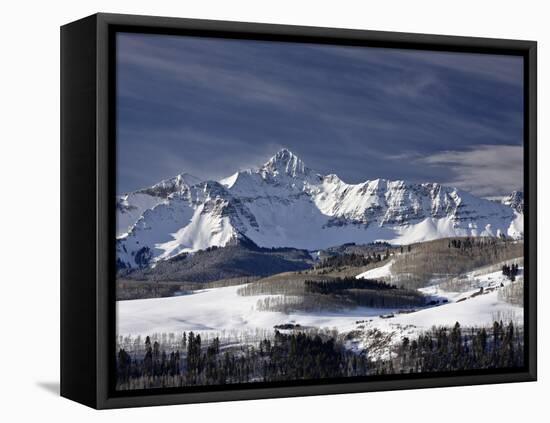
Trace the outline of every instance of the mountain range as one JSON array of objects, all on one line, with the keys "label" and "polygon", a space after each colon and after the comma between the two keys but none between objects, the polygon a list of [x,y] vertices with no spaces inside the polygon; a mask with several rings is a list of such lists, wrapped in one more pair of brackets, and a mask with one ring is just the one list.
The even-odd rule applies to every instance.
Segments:
[{"label": "mountain range", "polygon": [[322,175],[307,167],[301,159],[287,149],[282,149],[258,169],[241,170],[219,181],[204,181],[185,173],[158,183],[150,187],[117,197],[117,261],[119,268],[149,267],[182,254],[245,242],[264,248],[287,247],[314,251],[351,242],[362,243],[384,241],[394,244],[404,244],[454,236],[506,236],[520,239],[523,235],[523,193],[515,192],[498,202],[478,197],[456,188],[433,183],[414,183],[381,179],[371,180],[356,184],[348,184],[334,174]]}]

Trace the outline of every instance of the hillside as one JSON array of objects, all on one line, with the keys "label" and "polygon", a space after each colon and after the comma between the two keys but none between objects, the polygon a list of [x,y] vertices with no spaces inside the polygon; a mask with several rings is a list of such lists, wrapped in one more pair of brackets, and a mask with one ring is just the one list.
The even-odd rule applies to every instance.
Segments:
[{"label": "hillside", "polygon": [[307,251],[292,249],[272,249],[260,248],[250,243],[239,242],[225,247],[213,247],[191,254],[182,254],[176,257],[157,263],[154,268],[132,269],[122,269],[119,273],[120,278],[137,280],[194,282],[203,283],[232,278],[241,278],[253,276],[266,276],[284,272],[304,270],[311,267],[312,261]]}]

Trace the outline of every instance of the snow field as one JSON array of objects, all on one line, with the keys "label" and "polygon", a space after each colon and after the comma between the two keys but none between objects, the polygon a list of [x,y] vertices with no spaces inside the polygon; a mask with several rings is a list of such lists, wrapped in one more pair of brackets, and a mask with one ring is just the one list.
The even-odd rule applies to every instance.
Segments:
[{"label": "snow field", "polygon": [[[367,335],[374,329],[386,335],[389,344],[399,343],[403,336],[413,337],[434,326],[453,326],[457,321],[464,327],[474,327],[491,326],[495,320],[512,320],[520,325],[523,320],[523,308],[500,300],[498,294],[501,285],[507,286],[512,282],[499,271],[479,269],[462,276],[471,289],[460,292],[444,290],[445,281],[419,290],[427,295],[439,299],[439,305],[418,309],[412,312],[395,309],[382,309],[359,307],[341,312],[292,313],[288,314],[272,311],[258,311],[257,302],[268,297],[279,297],[275,295],[241,296],[236,292],[242,285],[202,290],[186,296],[153,299],[117,301],[117,325],[119,335],[145,336],[157,333],[179,333],[183,331],[192,331],[213,336],[230,333],[237,339],[244,339],[252,333],[271,333],[276,325],[289,323],[322,329],[334,329],[343,334],[352,331],[359,334],[356,340],[349,343],[350,348],[368,350],[372,341]],[[362,273],[358,277],[370,278],[391,277],[391,261],[378,268]],[[518,282],[523,277],[521,267]],[[377,356],[382,357],[384,353],[379,351]]]}]

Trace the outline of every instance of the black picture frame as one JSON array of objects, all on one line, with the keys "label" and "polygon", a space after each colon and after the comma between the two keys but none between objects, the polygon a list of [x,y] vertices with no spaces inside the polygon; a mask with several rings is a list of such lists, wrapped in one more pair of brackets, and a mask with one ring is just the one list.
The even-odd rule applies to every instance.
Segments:
[{"label": "black picture frame", "polygon": [[[536,252],[537,238],[536,213],[537,46],[535,41],[510,40],[372,31],[126,15],[99,13],[68,24],[61,28],[61,395],[96,409],[300,396],[514,382],[535,381],[537,377],[537,275]],[[525,368],[515,371],[480,371],[371,377],[360,380],[337,380],[208,387],[180,390],[176,388],[131,392],[115,392],[113,388],[114,350],[114,318],[115,308],[113,277],[114,273],[115,207],[115,159],[114,34],[118,31],[163,34],[201,35],[216,37],[323,43],[441,51],[492,53],[517,55],[524,58],[524,100],[525,278]]]}]

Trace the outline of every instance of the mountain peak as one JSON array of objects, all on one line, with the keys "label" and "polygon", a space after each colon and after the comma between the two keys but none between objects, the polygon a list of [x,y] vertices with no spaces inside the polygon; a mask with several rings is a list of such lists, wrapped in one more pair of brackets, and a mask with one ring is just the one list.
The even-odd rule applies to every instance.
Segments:
[{"label": "mountain peak", "polygon": [[279,151],[267,162],[263,165],[262,170],[275,176],[285,174],[294,177],[300,175],[305,175],[309,170],[301,159],[287,148],[284,148]]},{"label": "mountain peak", "polygon": [[150,196],[135,195],[123,198],[117,204],[117,227],[120,234],[117,247],[117,256],[121,265],[130,268],[141,267],[174,257],[182,252],[194,252],[212,247],[229,245],[239,236],[265,248],[282,247],[317,250],[349,242],[362,243],[384,241],[394,244],[406,244],[439,238],[461,236],[508,236],[520,239],[523,235],[523,197],[521,192],[513,193],[503,201],[506,205],[476,197],[466,192],[434,183],[419,184],[381,179],[368,180],[358,184],[347,184],[334,174],[322,176],[307,168],[299,157],[286,148],[279,151],[259,169],[241,170],[217,182],[210,180],[192,186],[193,177],[183,174],[160,183],[150,190]]},{"label": "mountain peak", "polygon": [[190,186],[198,184],[202,182],[202,179],[199,178],[193,175],[186,172],[177,175],[173,178],[172,179],[176,182],[180,183],[184,183]]},{"label": "mountain peak", "polygon": [[187,173],[181,173],[171,178],[162,180],[150,187],[139,190],[138,193],[143,193],[157,197],[166,198],[171,194],[184,192],[192,186],[201,182],[201,179]]}]

